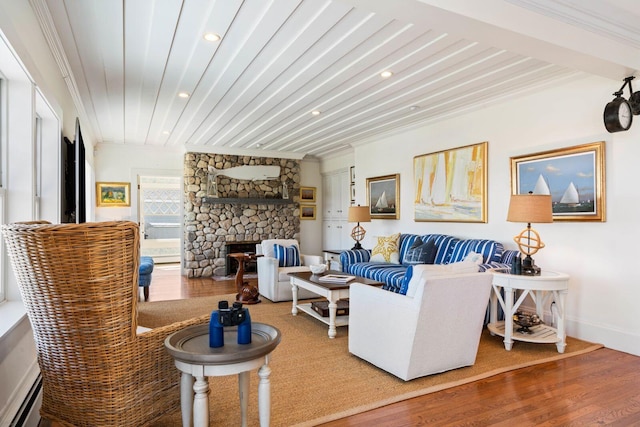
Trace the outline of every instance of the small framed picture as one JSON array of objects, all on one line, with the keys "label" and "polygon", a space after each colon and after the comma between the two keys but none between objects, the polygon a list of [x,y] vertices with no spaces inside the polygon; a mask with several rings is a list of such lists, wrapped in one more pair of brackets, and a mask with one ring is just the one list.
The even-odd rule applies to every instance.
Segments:
[{"label": "small framed picture", "polygon": [[350,180],[351,184],[354,184],[355,182],[355,166],[351,166],[350,169]]},{"label": "small framed picture", "polygon": [[353,182],[350,186],[350,200],[353,204],[355,201],[355,185]]},{"label": "small framed picture", "polygon": [[304,220],[315,220],[316,218],[316,206],[314,205],[301,205],[300,208],[300,218]]},{"label": "small framed picture", "polygon": [[399,174],[394,174],[379,177],[367,178],[367,199],[370,210],[370,215],[372,219],[400,219],[399,209],[400,205],[399,192]]},{"label": "small framed picture", "polygon": [[126,182],[97,182],[96,187],[97,207],[130,207],[130,183]]},{"label": "small framed picture", "polygon": [[303,202],[316,202],[316,187],[301,187],[300,190],[300,201]]}]

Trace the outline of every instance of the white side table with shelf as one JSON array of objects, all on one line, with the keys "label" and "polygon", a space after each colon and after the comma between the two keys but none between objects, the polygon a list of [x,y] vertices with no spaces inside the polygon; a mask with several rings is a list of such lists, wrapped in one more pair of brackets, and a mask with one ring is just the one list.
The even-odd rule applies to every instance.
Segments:
[{"label": "white side table with shelf", "polygon": [[[565,317],[565,301],[568,290],[569,275],[562,273],[543,270],[541,275],[537,276],[517,275],[493,271],[493,291],[491,295],[490,316],[490,323],[487,327],[493,335],[504,336],[505,350],[511,350],[514,340],[536,343],[555,343],[559,353],[563,353],[566,346]],[[525,334],[514,331],[513,316],[528,295],[532,297],[536,305],[536,313],[542,320],[545,306],[554,302],[557,310],[556,328],[543,324],[531,328],[533,334]],[[499,303],[505,314],[505,321],[497,321],[497,309]],[[516,291],[521,291],[518,298],[514,303],[514,295]],[[504,299],[501,292],[504,288]]]}]

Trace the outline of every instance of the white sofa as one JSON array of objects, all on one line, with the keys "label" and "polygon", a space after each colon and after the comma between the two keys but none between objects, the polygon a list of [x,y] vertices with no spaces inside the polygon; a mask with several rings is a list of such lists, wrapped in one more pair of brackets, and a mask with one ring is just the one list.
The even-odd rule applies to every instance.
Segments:
[{"label": "white sofa", "polygon": [[421,277],[413,297],[394,293],[379,288],[357,283],[352,284],[350,288],[349,339],[349,352],[406,381],[416,378],[474,364],[483,327],[483,322],[491,290],[492,274],[482,273],[472,273],[431,277]]},{"label": "white sofa", "polygon": [[[310,271],[309,265],[320,264],[324,262],[321,256],[309,255],[300,254],[301,266],[291,267],[280,267],[274,253],[274,244],[278,244],[286,247],[293,245],[299,246],[298,241],[294,239],[267,239],[256,245],[256,253],[264,256],[257,258],[258,282],[259,293],[264,297],[274,302],[283,301],[292,301],[292,288],[288,274],[291,272]],[[298,299],[305,299],[318,297],[319,296],[305,289],[300,289],[298,293]]]}]

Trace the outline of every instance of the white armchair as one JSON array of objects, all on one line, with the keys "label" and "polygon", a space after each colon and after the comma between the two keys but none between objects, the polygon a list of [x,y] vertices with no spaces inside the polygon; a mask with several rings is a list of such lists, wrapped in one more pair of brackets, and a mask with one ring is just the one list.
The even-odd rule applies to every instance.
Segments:
[{"label": "white armchair", "polygon": [[[309,255],[300,254],[301,266],[289,267],[279,267],[278,259],[275,258],[274,248],[274,244],[278,244],[286,247],[293,245],[299,246],[298,241],[294,239],[267,239],[256,245],[256,253],[264,256],[257,258],[258,280],[259,293],[264,297],[274,302],[283,301],[292,301],[292,287],[288,273],[306,271],[310,271],[309,265],[324,263],[321,256]],[[303,299],[319,297],[308,290],[300,289],[298,293],[298,298]]]},{"label": "white armchair", "polygon": [[490,295],[492,278],[491,273],[474,273],[420,278],[414,298],[354,282],[350,288],[349,341],[349,352],[406,381],[416,378],[474,364],[483,327],[483,322]]}]

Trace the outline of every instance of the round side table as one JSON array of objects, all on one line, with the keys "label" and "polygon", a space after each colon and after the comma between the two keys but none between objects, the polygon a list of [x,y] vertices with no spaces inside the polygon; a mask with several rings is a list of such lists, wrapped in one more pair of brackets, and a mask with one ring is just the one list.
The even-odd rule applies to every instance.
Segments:
[{"label": "round side table", "polygon": [[209,426],[209,388],[207,377],[239,374],[239,391],[242,421],[243,426],[247,426],[247,417],[250,371],[257,368],[260,379],[258,389],[260,426],[268,426],[270,421],[270,369],[268,365],[270,354],[277,346],[281,339],[281,333],[277,328],[263,323],[252,323],[252,343],[241,345],[237,344],[237,327],[224,327],[224,346],[219,348],[209,348],[209,325],[194,325],[169,335],[165,341],[165,347],[175,360],[175,365],[181,372],[181,406],[183,427],[190,427],[193,421],[194,427]]},{"label": "round side table", "polygon": [[[564,353],[566,343],[565,320],[565,301],[568,290],[569,275],[557,272],[543,270],[541,274],[536,276],[520,275],[515,275],[507,273],[493,272],[493,289],[490,306],[490,321],[488,328],[493,335],[504,336],[505,350],[511,350],[514,340],[536,343],[555,343],[559,353]],[[557,314],[557,328],[542,324],[532,328],[533,334],[523,334],[513,330],[513,316],[529,294],[536,304],[536,313],[542,320],[544,313],[544,307],[552,302],[556,304]],[[505,321],[497,321],[497,307],[499,303],[505,314]],[[514,302],[514,294],[519,290],[519,297]],[[501,294],[500,289],[504,289],[504,300]]]}]

